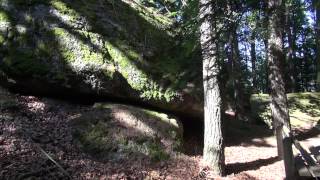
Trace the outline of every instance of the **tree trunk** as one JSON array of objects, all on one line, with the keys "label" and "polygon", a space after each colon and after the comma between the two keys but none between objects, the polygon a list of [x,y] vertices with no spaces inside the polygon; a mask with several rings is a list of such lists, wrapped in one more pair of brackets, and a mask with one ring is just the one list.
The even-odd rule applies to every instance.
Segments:
[{"label": "tree trunk", "polygon": [[235,116],[236,120],[241,120],[246,121],[248,120],[245,115],[245,109],[249,110],[250,107],[249,102],[249,98],[248,101],[245,97],[244,88],[242,82],[241,83],[242,77],[242,72],[241,68],[240,55],[238,39],[237,34],[237,24],[233,22],[230,26],[230,44],[231,50],[232,66],[233,70],[232,72],[234,89],[234,102]]},{"label": "tree trunk", "polygon": [[269,57],[268,64],[270,73],[269,75],[269,79],[271,87],[271,109],[274,127],[275,127],[276,131],[277,140],[279,156],[284,159],[285,170],[287,179],[296,179],[296,172],[293,155],[292,148],[292,140],[291,129],[285,86],[283,72],[283,65],[285,60],[285,56],[282,49],[283,45],[282,43],[283,31],[282,25],[283,25],[283,12],[282,0],[269,0],[268,4],[269,12],[271,13],[269,16],[269,41],[268,45],[269,53]]},{"label": "tree trunk", "polygon": [[256,34],[254,30],[253,31],[250,38],[250,45],[251,47],[250,52],[252,67],[252,77],[253,93],[257,93],[258,90],[257,85],[256,68],[256,43],[255,45]]},{"label": "tree trunk", "polygon": [[268,93],[270,93],[269,80],[269,68],[267,64],[268,64],[269,58],[269,53],[268,46],[269,42],[268,44],[268,39],[266,39],[264,40],[265,52],[265,61],[266,65],[265,72],[266,74],[265,79],[266,77],[265,82],[266,83],[265,86],[264,93],[270,94]]},{"label": "tree trunk", "polygon": [[317,79],[316,77],[317,90],[320,91],[320,2],[316,0],[314,0],[314,5],[316,12],[316,25],[315,29],[316,35],[316,54],[317,70]]},{"label": "tree trunk", "polygon": [[263,11],[263,25],[262,25],[265,30],[264,35],[263,41],[265,50],[265,63],[264,61],[265,67],[265,75],[266,73],[265,79],[262,80],[265,82],[265,87],[263,89],[264,93],[270,94],[269,77],[269,70],[268,63],[269,59],[268,40],[269,36],[268,38],[269,19],[268,6],[268,0],[265,1],[263,1],[263,7],[262,5]]},{"label": "tree trunk", "polygon": [[217,39],[216,34],[216,23],[212,13],[216,12],[214,8],[217,8],[217,4],[213,5],[215,1],[209,0],[200,0],[199,5],[200,10],[199,15],[201,24],[200,27],[200,41],[202,53],[203,63],[203,76],[204,98],[204,122],[205,120],[203,160],[213,171],[215,175],[223,175],[224,167],[224,148],[222,132],[221,110],[222,104],[219,85],[218,78],[219,72],[219,68],[217,54],[217,46],[215,40]]},{"label": "tree trunk", "polygon": [[287,33],[288,39],[289,48],[288,49],[288,62],[287,62],[289,66],[288,65],[289,71],[288,70],[289,77],[288,90],[293,93],[294,91],[295,93],[296,86],[295,69],[294,71],[295,64],[294,60],[296,59],[292,58],[295,56],[294,39],[291,30],[292,24],[293,26],[292,19],[292,18],[290,14],[291,10],[291,6],[289,3],[286,7],[286,27],[285,29]]}]

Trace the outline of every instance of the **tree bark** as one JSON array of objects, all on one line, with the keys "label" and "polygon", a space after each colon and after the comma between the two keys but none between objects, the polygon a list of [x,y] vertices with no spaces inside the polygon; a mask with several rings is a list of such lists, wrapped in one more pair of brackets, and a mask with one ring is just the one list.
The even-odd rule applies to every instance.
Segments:
[{"label": "tree bark", "polygon": [[286,26],[285,30],[287,34],[288,38],[288,46],[289,44],[288,53],[288,62],[287,62],[289,66],[288,65],[289,69],[289,79],[288,90],[293,93],[296,89],[296,85],[295,68],[295,61],[294,63],[295,58],[293,58],[295,55],[294,39],[291,30],[292,25],[293,27],[292,18],[290,14],[291,10],[291,6],[292,5],[288,4],[286,6]]},{"label": "tree bark", "polygon": [[316,86],[318,91],[320,91],[320,2],[318,0],[314,0],[314,6],[316,13],[316,25],[315,29],[316,37],[316,54],[317,70],[316,75],[317,73],[316,82]]},{"label": "tree bark", "polygon": [[263,11],[263,25],[262,25],[265,30],[264,34],[263,39],[265,54],[265,75],[266,73],[265,79],[262,80],[265,81],[265,87],[263,89],[264,93],[270,94],[269,79],[269,70],[268,63],[269,59],[268,38],[269,38],[268,35],[269,21],[268,4],[268,0],[265,1],[263,1],[263,7],[262,5]]},{"label": "tree bark", "polygon": [[209,166],[215,175],[223,175],[224,167],[224,146],[222,132],[222,125],[221,110],[222,104],[218,79],[219,71],[220,71],[218,63],[217,50],[217,46],[215,40],[217,39],[216,34],[216,23],[217,23],[213,17],[213,14],[218,4],[213,4],[217,2],[213,0],[199,0],[199,15],[201,24],[200,25],[200,40],[203,62],[203,76],[204,98],[204,124],[205,122],[204,138],[203,161]]},{"label": "tree bark", "polygon": [[265,71],[266,74],[265,79],[266,77],[265,82],[266,82],[265,86],[264,93],[268,93],[268,94],[270,93],[269,80],[269,68],[267,64],[268,64],[269,58],[269,53],[268,46],[269,42],[268,44],[268,39],[266,39],[264,40],[265,52],[265,62],[266,66]]},{"label": "tree bark", "polygon": [[242,74],[240,58],[239,44],[237,34],[237,24],[233,22],[230,26],[230,44],[231,50],[232,70],[233,81],[234,89],[234,103],[235,119],[237,120],[241,120],[246,121],[248,120],[245,115],[245,106],[250,107],[248,104],[249,104],[249,99],[248,101],[245,97],[244,88],[242,82],[241,83],[242,78]]},{"label": "tree bark", "polygon": [[271,89],[271,109],[274,127],[275,127],[276,131],[277,140],[279,157],[284,159],[284,163],[286,175],[286,179],[296,179],[296,172],[293,155],[292,148],[292,141],[291,128],[288,108],[283,72],[283,65],[285,60],[285,56],[283,52],[283,43],[282,39],[283,35],[283,11],[282,0],[268,0],[268,7],[270,15],[269,24],[269,41],[268,45],[269,53],[269,57],[268,64],[270,73],[269,78]]},{"label": "tree bark", "polygon": [[254,30],[253,31],[250,38],[250,52],[252,67],[252,77],[253,93],[257,93],[258,90],[257,85],[256,68],[256,43],[255,45],[256,34]]}]

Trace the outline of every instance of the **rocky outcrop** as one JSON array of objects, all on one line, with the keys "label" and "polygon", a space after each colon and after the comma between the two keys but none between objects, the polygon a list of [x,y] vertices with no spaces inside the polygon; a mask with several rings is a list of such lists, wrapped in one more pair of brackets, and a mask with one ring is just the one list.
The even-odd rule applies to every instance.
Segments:
[{"label": "rocky outcrop", "polygon": [[174,26],[172,20],[130,0],[115,1],[111,0],[100,1],[96,0],[81,1],[67,0],[50,0],[46,1],[36,0],[0,0],[0,74],[5,81],[1,81],[1,84],[23,91],[45,94],[68,94],[80,96],[85,94],[133,101],[147,104],[167,110],[198,116],[202,116],[202,97],[200,67],[200,61],[190,55],[190,47],[181,45],[176,39],[176,33],[170,29]]},{"label": "rocky outcrop", "polygon": [[118,104],[103,104],[97,103],[91,111],[88,111],[71,120],[71,125],[73,128],[73,135],[80,148],[100,160],[106,159],[115,161],[132,159],[133,158],[148,158],[155,161],[166,160],[172,155],[182,150],[183,134],[182,124],[175,118],[162,113],[136,107]]}]

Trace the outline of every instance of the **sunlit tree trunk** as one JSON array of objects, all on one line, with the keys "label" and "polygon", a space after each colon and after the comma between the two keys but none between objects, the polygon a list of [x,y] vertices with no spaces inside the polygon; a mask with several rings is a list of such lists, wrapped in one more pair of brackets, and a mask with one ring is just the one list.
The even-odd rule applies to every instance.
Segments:
[{"label": "sunlit tree trunk", "polygon": [[269,53],[269,57],[268,64],[270,73],[269,78],[271,89],[271,110],[272,114],[273,122],[276,132],[279,157],[283,158],[285,167],[286,178],[291,180],[296,178],[296,174],[292,149],[292,140],[291,129],[285,86],[283,72],[283,65],[285,61],[285,56],[283,52],[283,43],[282,39],[283,35],[283,12],[282,0],[269,0],[268,5],[269,10],[270,14],[269,25],[269,41],[268,45]]},{"label": "sunlit tree trunk", "polygon": [[217,8],[217,4],[215,0],[200,0],[199,5],[199,15],[201,24],[200,25],[200,40],[203,62],[203,76],[204,98],[204,122],[205,120],[203,159],[206,164],[213,170],[214,174],[219,175],[223,175],[224,163],[224,147],[223,143],[221,113],[222,104],[218,79],[219,71],[218,61],[217,54],[217,47],[215,42],[216,38],[216,23],[213,14],[215,12],[215,8]]}]

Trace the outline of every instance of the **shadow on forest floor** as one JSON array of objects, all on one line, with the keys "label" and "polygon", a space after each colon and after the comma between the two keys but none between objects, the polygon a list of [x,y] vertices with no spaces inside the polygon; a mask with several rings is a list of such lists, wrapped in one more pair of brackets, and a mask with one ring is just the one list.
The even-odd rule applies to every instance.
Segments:
[{"label": "shadow on forest floor", "polygon": [[227,164],[226,171],[227,174],[232,174],[232,173],[236,174],[245,171],[252,170],[256,170],[263,166],[268,166],[266,165],[272,164],[278,161],[280,161],[278,157],[271,157],[269,158],[263,159],[259,159],[249,162],[239,163]]},{"label": "shadow on forest floor", "polygon": [[[225,144],[227,147],[232,146],[236,146],[240,145],[245,147],[245,146],[268,147],[273,147],[273,145],[269,143],[266,139],[267,138],[273,137],[273,131],[269,129],[266,125],[262,125],[252,124],[245,122],[226,119],[224,123],[225,130],[224,134],[225,138]],[[184,129],[185,149],[187,154],[192,155],[201,155],[203,148],[203,123],[199,123],[200,120],[196,121],[184,121]]]}]

